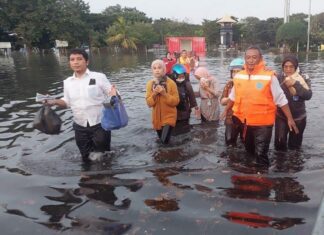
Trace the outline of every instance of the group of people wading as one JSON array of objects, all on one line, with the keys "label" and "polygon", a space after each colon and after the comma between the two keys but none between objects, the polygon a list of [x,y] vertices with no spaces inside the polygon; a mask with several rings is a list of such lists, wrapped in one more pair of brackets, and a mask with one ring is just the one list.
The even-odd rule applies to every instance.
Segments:
[{"label": "group of people wading", "polygon": [[[219,102],[220,90],[218,81],[203,67],[194,68],[193,74],[199,81],[199,94],[194,93],[189,77],[190,72],[181,58],[174,62],[171,57],[167,59],[153,61],[151,66],[154,79],[149,80],[146,85],[146,101],[148,106],[152,108],[152,122],[159,138],[163,144],[167,144],[171,136],[190,131],[189,119],[193,109],[197,118],[201,118],[202,122],[216,122],[220,119],[225,119],[225,141],[227,145],[235,145],[239,136],[245,147],[246,151],[253,155],[257,164],[269,166],[268,152],[273,128],[275,124],[275,149],[284,150],[288,147],[292,149],[297,149],[302,145],[303,134],[306,124],[306,115],[305,100],[310,100],[312,93],[309,78],[300,72],[297,58],[292,55],[286,56],[282,63],[282,71],[279,75],[265,66],[261,51],[257,46],[251,46],[245,51],[244,59],[236,58],[230,65],[230,78],[221,94],[220,103],[225,106],[224,111],[220,114]],[[200,108],[196,101],[198,95],[201,99]]]},{"label": "group of people wading", "polygon": [[[203,67],[197,67],[198,61],[188,59],[186,51],[182,51],[181,56],[174,61],[171,57],[164,60],[156,60],[152,62],[153,79],[149,80],[146,85],[146,102],[152,109],[152,122],[159,138],[163,144],[167,144],[171,136],[181,134],[190,131],[189,120],[193,109],[197,118],[204,122],[209,122],[216,125],[219,119],[225,119],[225,141],[227,145],[236,145],[238,135],[244,144],[247,151],[255,156],[257,164],[269,165],[268,152],[273,128],[275,124],[275,149],[297,148],[301,147],[306,120],[305,100],[309,100],[312,95],[310,80],[300,72],[297,58],[293,56],[286,56],[282,63],[282,73],[277,77],[275,73],[266,67],[259,48],[252,46],[246,50],[244,60],[238,58],[231,62],[231,76],[225,87],[221,96],[221,104],[226,105],[222,115],[219,106],[220,87],[218,81]],[[69,55],[70,66],[74,73],[64,81],[63,92],[64,96],[60,99],[48,100],[44,104],[71,108],[73,115],[73,126],[76,142],[84,162],[88,162],[105,152],[110,150],[111,133],[101,128],[102,104],[107,96],[116,96],[118,90],[112,85],[104,74],[90,71],[88,67],[89,62],[88,55],[83,49],[73,49]],[[199,82],[199,92],[194,92],[189,77],[191,73]],[[197,95],[202,100],[199,107],[196,100]]]}]

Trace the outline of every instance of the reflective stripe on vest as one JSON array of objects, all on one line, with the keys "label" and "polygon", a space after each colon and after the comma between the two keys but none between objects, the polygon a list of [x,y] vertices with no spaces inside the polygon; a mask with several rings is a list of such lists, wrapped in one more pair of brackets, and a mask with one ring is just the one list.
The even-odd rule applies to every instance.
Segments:
[{"label": "reflective stripe on vest", "polygon": [[238,117],[242,122],[252,126],[256,126],[273,125],[275,120],[276,105],[274,104],[273,97],[271,91],[271,84],[272,72],[268,71],[262,71],[257,75],[250,75],[245,72],[247,71],[242,71],[236,74],[234,78],[235,100],[233,108],[234,115]]}]

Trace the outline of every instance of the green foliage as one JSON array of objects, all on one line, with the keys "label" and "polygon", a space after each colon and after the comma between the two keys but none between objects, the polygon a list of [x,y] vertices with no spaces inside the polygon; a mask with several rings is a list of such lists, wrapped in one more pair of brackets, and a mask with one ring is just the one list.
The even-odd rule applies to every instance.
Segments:
[{"label": "green foliage", "polygon": [[133,37],[137,39],[137,46],[140,47],[148,47],[155,43],[159,40],[159,35],[154,31],[153,26],[152,24],[148,23],[136,22],[138,23],[133,24],[130,29],[130,34],[134,36]]},{"label": "green foliage", "polygon": [[211,21],[204,19],[202,25],[203,34],[206,38],[206,42],[208,47],[214,47],[220,43],[220,36],[219,29],[220,31],[220,26],[217,22],[217,20]]},{"label": "green foliage", "polygon": [[102,13],[103,15],[111,17],[112,21],[115,22],[119,17],[123,17],[124,18],[126,22],[131,23],[141,22],[144,23],[151,23],[152,21],[152,19],[147,17],[145,13],[140,11],[135,8],[131,8],[127,7],[121,8],[121,7],[118,3],[117,5],[108,7]]},{"label": "green foliage", "polygon": [[[25,44],[29,47],[37,47],[41,49],[53,48],[55,39],[68,41],[70,47],[77,47],[83,44],[87,44],[93,47],[116,46],[132,50],[139,48],[149,47],[156,43],[164,44],[166,36],[205,36],[208,48],[216,47],[220,42],[220,25],[214,20],[204,20],[201,26],[184,22],[163,18],[152,21],[145,13],[133,8],[117,5],[108,7],[100,14],[90,13],[88,4],[83,0],[0,0],[0,40],[14,40],[8,36],[9,32],[16,33],[20,44]],[[298,40],[301,43],[305,42],[308,15],[301,13],[290,15],[290,24],[283,25],[283,18],[269,18],[265,20],[260,20],[255,17],[248,17],[233,25],[233,41],[244,47],[250,44],[257,44],[264,47],[275,47],[277,43],[287,43],[291,46],[295,46]],[[315,46],[324,43],[324,12],[311,17],[311,27],[310,44]],[[121,23],[120,17],[123,19]]]},{"label": "green foliage", "polygon": [[324,12],[322,13],[321,13],[312,17],[311,20],[311,41],[312,43],[310,44],[321,45],[319,44],[324,44]]},{"label": "green foliage", "polygon": [[24,39],[25,43],[30,47],[37,47],[41,49],[46,49],[54,46],[54,39],[68,40],[71,45],[78,45],[87,39],[87,34],[86,25],[83,20],[89,12],[89,6],[81,0],[31,0],[27,1],[15,0],[9,0],[4,2],[1,8],[6,15],[6,19],[3,19],[6,30],[15,32]]},{"label": "green foliage", "polygon": [[138,39],[132,36],[130,32],[130,28],[126,21],[123,17],[118,17],[116,22],[108,29],[107,34],[108,34],[107,43],[128,50],[137,50],[136,41],[137,43]]},{"label": "green foliage", "polygon": [[306,42],[307,38],[307,27],[303,22],[295,21],[294,22],[290,22],[282,25],[279,27],[277,32],[276,39],[278,43],[283,43],[287,44],[293,49],[295,49],[295,44],[296,46],[298,42],[302,43]]}]

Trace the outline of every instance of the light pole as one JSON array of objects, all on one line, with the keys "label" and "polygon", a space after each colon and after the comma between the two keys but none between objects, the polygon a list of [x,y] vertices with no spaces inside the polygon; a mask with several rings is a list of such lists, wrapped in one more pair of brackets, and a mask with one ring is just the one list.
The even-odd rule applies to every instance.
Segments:
[{"label": "light pole", "polygon": [[309,0],[309,8],[308,23],[307,38],[307,53],[309,52],[310,36],[310,29],[311,13],[311,0]]}]

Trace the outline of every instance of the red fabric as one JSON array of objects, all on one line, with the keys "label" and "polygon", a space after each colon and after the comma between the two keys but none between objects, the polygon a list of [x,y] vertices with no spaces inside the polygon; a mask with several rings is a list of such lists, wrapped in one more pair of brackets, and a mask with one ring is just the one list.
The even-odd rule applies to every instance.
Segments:
[{"label": "red fabric", "polygon": [[167,58],[163,58],[163,62],[165,63],[166,67],[166,74],[171,74],[172,72],[172,68],[175,63],[176,65],[176,61],[175,59],[169,60]]}]

